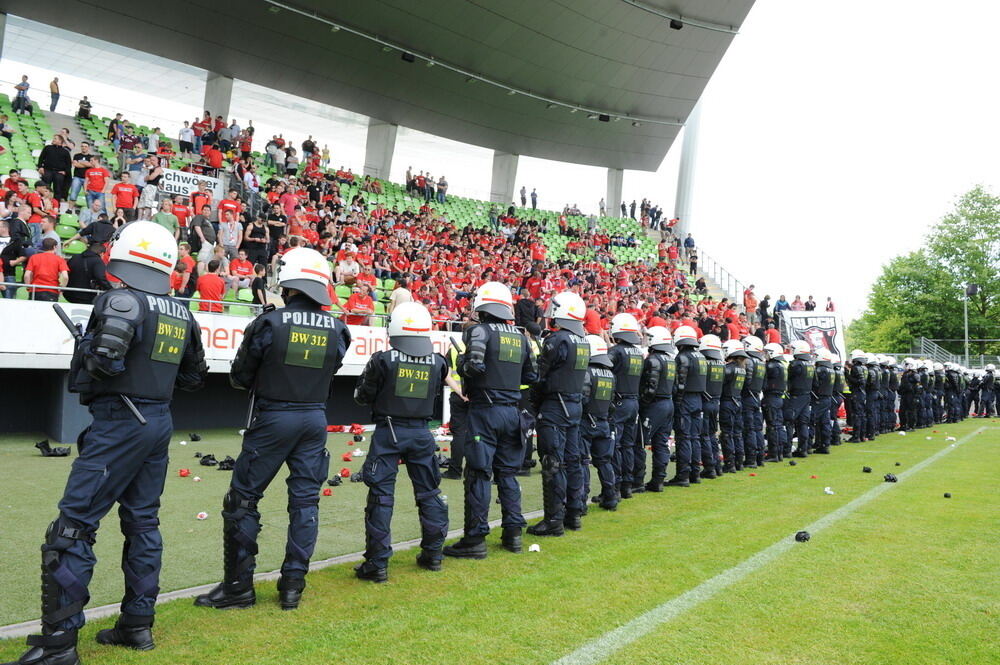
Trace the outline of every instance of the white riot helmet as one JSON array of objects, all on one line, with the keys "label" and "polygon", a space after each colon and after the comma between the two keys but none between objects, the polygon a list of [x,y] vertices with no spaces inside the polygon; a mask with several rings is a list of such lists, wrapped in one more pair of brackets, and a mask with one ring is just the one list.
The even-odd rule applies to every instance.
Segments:
[{"label": "white riot helmet", "polygon": [[725,359],[733,358],[748,357],[748,355],[743,342],[739,340],[731,339],[721,344]]},{"label": "white riot helmet", "polygon": [[885,362],[886,366],[890,367],[894,367],[896,365],[896,361],[894,357],[890,356],[886,356],[885,358]]},{"label": "white riot helmet", "polygon": [[783,347],[777,343],[768,343],[763,347],[768,356],[769,359],[783,359],[784,351]]},{"label": "white riot helmet", "polygon": [[852,362],[856,362],[860,360],[862,363],[865,362],[867,354],[862,350],[856,349],[851,352],[850,357]]},{"label": "white riot helmet", "polygon": [[829,356],[830,356],[829,360],[833,366],[838,366],[841,362],[840,355],[833,351],[829,351]]},{"label": "white riot helmet", "polygon": [[699,351],[706,357],[711,359],[722,360],[722,344],[720,338],[713,334],[706,334],[700,339]]},{"label": "white riot helmet", "polygon": [[923,367],[928,370],[933,370],[933,361],[929,359],[925,359],[923,362]]},{"label": "white riot helmet", "polygon": [[410,356],[421,357],[432,355],[433,351],[431,339],[432,321],[431,314],[423,304],[413,301],[399,304],[395,307],[389,318],[387,326],[390,345],[395,349]]},{"label": "white riot helmet", "polygon": [[832,354],[828,349],[821,347],[816,352],[816,356],[817,362],[822,363],[832,363]]},{"label": "white riot helmet", "polygon": [[509,288],[500,282],[491,281],[484,284],[477,289],[472,306],[476,312],[484,312],[502,320],[508,321],[514,319],[513,304],[513,297]]},{"label": "white riot helmet", "polygon": [[558,327],[565,329],[574,334],[582,337],[586,335],[583,325],[586,312],[586,306],[583,300],[578,294],[569,291],[565,291],[555,295],[552,300],[550,317]]},{"label": "white riot helmet", "polygon": [[679,326],[674,332],[674,343],[676,347],[691,346],[698,346],[698,340],[696,331],[691,326]]},{"label": "white riot helmet", "polygon": [[613,363],[608,354],[608,346],[605,340],[601,337],[597,335],[587,335],[586,339],[590,347],[590,354],[591,362],[611,369]]},{"label": "white riot helmet", "polygon": [[985,368],[986,371],[990,371],[991,372],[996,370],[995,365],[991,363],[986,365]]},{"label": "white riot helmet", "polygon": [[280,258],[278,272],[278,282],[281,287],[298,290],[306,296],[321,305],[331,305],[331,300],[328,288],[331,282],[330,266],[325,257],[316,250],[303,247],[299,247],[289,250]]},{"label": "white riot helmet", "polygon": [[611,328],[610,332],[612,339],[638,345],[641,343],[640,332],[640,327],[638,322],[633,315],[626,313],[621,313],[614,316],[611,323]]},{"label": "white riot helmet", "polygon": [[933,363],[933,370],[936,371],[943,371],[944,368],[942,363],[938,362],[934,362],[936,363]]},{"label": "white riot helmet", "polygon": [[797,358],[800,356],[806,356],[799,359],[811,359],[812,353],[811,348],[808,342],[804,340],[793,340],[790,344],[790,352],[793,357]]},{"label": "white riot helmet", "polygon": [[763,351],[763,343],[760,338],[755,335],[748,335],[743,338],[742,341],[748,351],[755,352],[759,352]]},{"label": "white riot helmet", "polygon": [[654,326],[646,329],[646,334],[649,348],[653,350],[669,352],[674,348],[671,334],[668,328],[664,326]]},{"label": "white riot helmet", "polygon": [[886,355],[879,355],[878,359],[881,366],[889,367],[891,358]]},{"label": "white riot helmet", "polygon": [[159,295],[167,294],[170,289],[170,278],[177,262],[177,243],[172,234],[159,224],[149,221],[136,221],[124,225],[115,235],[112,241],[107,271],[131,288]]}]

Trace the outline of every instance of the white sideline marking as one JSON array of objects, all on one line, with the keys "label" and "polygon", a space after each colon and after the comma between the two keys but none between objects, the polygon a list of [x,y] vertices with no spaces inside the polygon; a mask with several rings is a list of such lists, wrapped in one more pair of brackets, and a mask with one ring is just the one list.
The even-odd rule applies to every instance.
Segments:
[{"label": "white sideline marking", "polygon": [[[721,591],[760,569],[796,545],[794,536],[789,536],[760,551],[737,565],[722,572],[680,595],[648,611],[625,624],[585,644],[575,651],[555,661],[551,665],[592,665],[602,661],[615,652],[648,634],[660,625],[671,620],[711,598]],[[834,524],[896,485],[893,483],[881,483],[843,506],[820,518],[803,529],[813,534]],[[922,470],[987,428],[981,427],[897,475],[898,479],[902,480]]]}]

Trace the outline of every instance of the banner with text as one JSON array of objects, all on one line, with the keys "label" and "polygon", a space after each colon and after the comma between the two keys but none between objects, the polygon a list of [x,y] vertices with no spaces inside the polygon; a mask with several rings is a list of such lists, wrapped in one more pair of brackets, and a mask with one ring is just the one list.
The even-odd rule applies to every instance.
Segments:
[{"label": "banner with text", "polygon": [[208,189],[212,192],[213,202],[217,202],[225,198],[227,193],[222,179],[199,174],[170,169],[164,169],[162,178],[159,184],[159,188],[162,193],[172,195],[190,196],[192,192],[197,191],[199,182],[206,182]]},{"label": "banner with text", "polygon": [[846,344],[842,319],[837,313],[783,310],[781,314],[781,334],[783,343],[787,344],[794,340],[806,340],[814,350],[821,348],[825,348],[839,355],[842,360],[846,358]]}]

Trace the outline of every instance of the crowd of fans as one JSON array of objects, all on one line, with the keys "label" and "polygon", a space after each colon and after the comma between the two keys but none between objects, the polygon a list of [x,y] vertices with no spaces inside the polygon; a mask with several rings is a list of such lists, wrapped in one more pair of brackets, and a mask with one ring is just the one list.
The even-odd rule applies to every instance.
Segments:
[{"label": "crowd of fans", "polygon": [[[552,230],[545,219],[511,206],[503,211],[492,205],[482,226],[457,227],[437,206],[447,202],[448,179],[407,169],[405,191],[424,203],[415,209],[398,210],[371,203],[365,194],[381,194],[382,182],[364,175],[362,181],[348,168],[330,169],[330,150],[309,136],[297,149],[279,133],[264,145],[263,163],[276,173],[260,183],[253,154],[254,129],[206,112],[201,119],[183,122],[176,146],[156,129],[142,137],[120,113],[110,122],[107,137],[120,161],[105,165],[88,144],[71,146],[68,129],[55,136],[39,158],[39,179],[33,184],[13,170],[4,183],[0,229],[5,297],[16,297],[15,268],[20,265],[36,299],[55,299],[59,293],[44,286],[108,289],[113,279],[102,270],[108,241],[118,227],[134,219],[148,219],[167,227],[179,242],[179,259],[172,282],[176,296],[199,295],[203,311],[224,311],[226,296],[249,288],[252,303],[266,303],[280,256],[293,247],[307,244],[330,258],[336,280],[331,292],[349,324],[366,324],[382,305],[387,314],[398,303],[414,299],[427,305],[442,329],[459,327],[471,318],[471,297],[478,286],[491,279],[509,284],[520,300],[517,324],[537,331],[550,296],[566,289],[577,292],[588,302],[587,331],[603,335],[615,313],[630,312],[646,325],[690,326],[726,339],[757,332],[766,342],[774,335],[774,317],[783,309],[815,309],[813,298],[757,302],[750,286],[741,305],[709,296],[704,278],[688,279],[698,273],[695,239],[674,237],[674,220],[662,221],[662,210],[645,199],[638,206],[639,219],[646,228],[660,230],[657,256],[630,262],[616,261],[615,248],[637,246],[635,233],[608,233],[592,215],[583,226],[572,225],[568,218],[580,212],[576,204],[566,206],[558,220],[558,232],[566,238],[566,254],[554,261],[541,235]],[[168,160],[176,154],[197,158],[184,169],[194,173],[228,174],[234,187],[218,202],[204,180],[188,196],[166,195],[158,187]],[[77,212],[81,232],[64,240],[54,231],[61,211]],[[66,261],[61,255],[63,246],[78,239],[89,243],[88,249]],[[94,294],[68,292],[67,299],[88,303]],[[341,195],[344,184],[358,184],[361,190],[348,198]],[[251,211],[248,199],[257,196],[264,203],[258,214]],[[637,206],[621,204],[622,215],[636,218]],[[86,204],[76,210],[76,198],[83,190]],[[528,197],[526,188],[521,188],[522,204]]]}]

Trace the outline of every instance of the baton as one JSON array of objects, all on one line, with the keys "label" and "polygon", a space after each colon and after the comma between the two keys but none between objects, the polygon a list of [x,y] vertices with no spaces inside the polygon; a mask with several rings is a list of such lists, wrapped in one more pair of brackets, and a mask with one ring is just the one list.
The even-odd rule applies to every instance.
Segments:
[{"label": "baton", "polygon": [[[83,334],[79,326],[73,323],[69,316],[65,312],[58,303],[54,303],[53,308],[58,317],[71,334],[78,344],[83,338]],[[118,394],[121,400],[140,424],[144,426],[148,424],[146,420],[129,397],[124,394]]]}]

